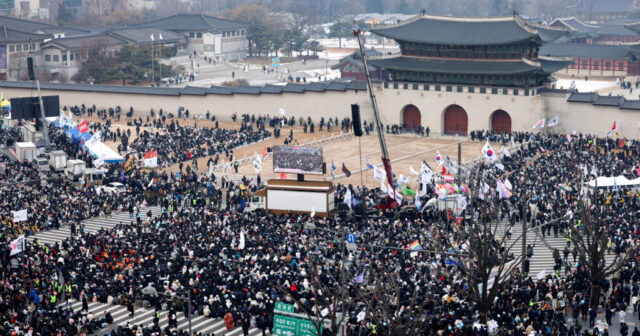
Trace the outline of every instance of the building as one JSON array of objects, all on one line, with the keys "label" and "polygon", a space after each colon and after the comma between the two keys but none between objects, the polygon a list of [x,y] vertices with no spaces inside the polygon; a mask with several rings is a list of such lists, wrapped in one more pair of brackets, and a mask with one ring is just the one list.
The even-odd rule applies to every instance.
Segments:
[{"label": "building", "polygon": [[248,23],[228,20],[201,14],[178,14],[171,16],[155,20],[140,24],[132,25],[129,28],[154,28],[172,31],[183,36],[187,39],[186,52],[202,54],[220,61],[229,60],[242,60],[247,56],[248,50],[248,46],[246,35],[249,25]]},{"label": "building", "polygon": [[557,39],[567,33],[565,29],[537,26],[526,23],[518,17],[480,19],[476,18],[458,18],[433,16],[422,13],[413,19],[392,25],[374,27],[371,32],[384,37],[394,39],[400,46],[401,54],[371,57],[371,64],[385,69],[389,75],[388,80],[399,81],[453,84],[494,85],[498,86],[529,87],[541,86],[549,79],[549,75],[565,66],[566,62],[537,56],[541,44]]},{"label": "building", "polygon": [[[341,73],[341,78],[346,79],[351,78],[349,79],[366,80],[366,75],[364,69],[364,65],[362,60],[362,56],[359,50],[358,50],[343,58],[337,64],[332,66],[331,69],[335,70],[339,69]],[[382,79],[387,77],[386,72],[383,70],[370,64],[369,69],[370,74],[373,79]],[[366,51],[367,57],[377,56],[381,56],[382,53],[372,48]]]},{"label": "building", "polygon": [[573,75],[581,77],[588,76],[622,77],[629,75],[635,75],[639,73],[638,58],[630,51],[620,45],[596,44],[572,44],[553,43],[542,46],[539,52],[542,56],[565,57],[570,57],[574,62],[558,73],[569,76]]},{"label": "building", "polygon": [[568,33],[564,38],[564,39],[573,43],[592,43],[594,37],[597,33],[601,26],[587,24],[583,22],[575,17],[569,17],[567,18],[557,18],[553,20],[550,24],[551,26],[564,28],[567,29]]}]

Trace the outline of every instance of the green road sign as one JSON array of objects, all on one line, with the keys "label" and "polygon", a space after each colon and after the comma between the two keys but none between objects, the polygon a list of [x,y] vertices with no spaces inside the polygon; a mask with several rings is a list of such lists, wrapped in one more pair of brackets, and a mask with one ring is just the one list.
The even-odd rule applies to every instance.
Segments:
[{"label": "green road sign", "polygon": [[300,319],[276,314],[274,316],[273,333],[274,335],[289,336],[315,336],[317,335],[315,327],[312,322],[304,319]]},{"label": "green road sign", "polygon": [[274,311],[277,311],[290,313],[294,313],[294,306],[290,304],[286,304],[281,302],[276,302],[275,305]]}]

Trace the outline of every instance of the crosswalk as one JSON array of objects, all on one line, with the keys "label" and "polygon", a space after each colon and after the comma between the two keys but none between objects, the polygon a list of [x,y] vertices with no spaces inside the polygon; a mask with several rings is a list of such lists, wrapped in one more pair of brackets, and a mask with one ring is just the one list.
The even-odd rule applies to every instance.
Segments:
[{"label": "crosswalk", "polygon": [[[126,307],[121,305],[114,305],[97,302],[93,302],[88,305],[89,310],[81,312],[82,306],[82,301],[69,301],[69,303],[61,303],[57,306],[68,308],[69,304],[75,313],[85,314],[89,317],[93,315],[99,319],[105,316],[106,312],[110,313],[114,322],[97,331],[93,334],[103,334],[107,332],[118,328],[118,326],[141,327],[153,328],[153,322],[155,311],[153,308],[148,309],[136,307],[134,316],[131,318]],[[192,334],[199,333],[203,335],[217,335],[232,336],[243,335],[241,326],[238,326],[239,321],[234,321],[237,327],[227,332],[224,320],[205,317],[203,316],[192,316],[191,321]],[[182,313],[176,313],[178,328],[174,330],[184,331],[189,331],[189,319]],[[163,311],[159,313],[159,327],[163,330],[168,326],[167,311]],[[262,335],[262,331],[256,328],[252,328],[248,331],[250,336],[255,336]]]},{"label": "crosswalk", "polygon": [[[106,229],[111,228],[119,224],[128,224],[136,221],[135,217],[131,219],[128,212],[112,212],[111,217],[96,217],[82,221],[86,232],[90,233],[94,233],[102,229]],[[57,242],[60,243],[70,236],[70,226],[64,226],[59,229],[43,231],[39,232],[34,235],[27,237],[27,241],[33,241],[37,239],[41,243],[53,245]],[[161,208],[157,206],[152,206],[148,207],[142,207],[140,210],[140,216],[146,220],[148,211],[152,210],[152,216],[155,217],[161,214]]]},{"label": "crosswalk", "polygon": [[[532,247],[533,253],[529,267],[529,274],[534,278],[543,271],[546,275],[554,273],[555,261],[553,257],[554,250],[557,250],[563,259],[563,251],[567,243],[566,238],[559,234],[557,238],[552,235],[554,234],[543,236],[539,230],[533,230],[527,229],[526,244]],[[508,241],[509,246],[515,242],[511,251],[516,256],[522,256],[522,223],[516,223],[512,227],[508,221],[501,221],[498,223],[497,236],[502,238],[502,233],[510,227],[511,237]],[[607,264],[613,262],[614,254],[607,254],[605,257]],[[572,262],[573,258],[570,253],[567,261]],[[564,264],[560,272],[564,273]],[[568,248],[571,250],[573,245]]]}]

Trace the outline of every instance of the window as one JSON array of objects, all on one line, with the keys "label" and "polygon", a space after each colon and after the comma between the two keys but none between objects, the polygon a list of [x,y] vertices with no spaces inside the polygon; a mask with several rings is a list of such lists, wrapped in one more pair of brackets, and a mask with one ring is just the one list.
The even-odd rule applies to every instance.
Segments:
[{"label": "window", "polygon": [[452,91],[452,86],[446,86],[446,91],[448,92],[452,92],[453,90]]},{"label": "window", "polygon": [[195,33],[194,32],[190,32],[189,35],[190,38],[194,38],[195,37]]},{"label": "window", "polygon": [[418,90],[418,84],[413,84],[413,90]]},{"label": "window", "polygon": [[242,37],[243,36],[245,35],[245,31],[243,29],[241,32]]},{"label": "window", "polygon": [[621,62],[619,64],[619,71],[624,71],[624,64],[625,63]]},{"label": "window", "polygon": [[424,91],[429,91],[430,89],[430,85],[426,84],[423,86]]},{"label": "window", "polygon": [[10,45],[9,48],[9,52],[15,52],[15,48],[14,45]]},{"label": "window", "polygon": [[594,61],[593,64],[593,68],[594,70],[598,70],[599,68],[599,63],[598,61]]},{"label": "window", "polygon": [[51,60],[51,55],[45,55],[45,60],[46,62],[50,62]]},{"label": "window", "polygon": [[441,91],[441,86],[440,85],[436,85],[435,87],[435,91]]},{"label": "window", "polygon": [[605,64],[606,68],[606,70],[610,70],[611,66],[611,62],[609,61],[608,60]]},{"label": "window", "polygon": [[62,55],[62,61],[67,61],[67,55],[65,54],[66,55]]},{"label": "window", "polygon": [[457,86],[457,92],[463,92],[463,87],[461,86]]},{"label": "window", "polygon": [[393,88],[396,89],[398,89],[398,83],[396,82],[393,83]]},{"label": "window", "polygon": [[202,33],[198,32],[200,33],[197,33],[197,38],[202,38]]},{"label": "window", "polygon": [[16,50],[17,52],[21,52],[22,50],[22,45],[18,44],[17,46],[16,44]]},{"label": "window", "polygon": [[403,89],[406,89],[404,90],[408,89],[408,83],[404,83],[403,85]]},{"label": "window", "polygon": [[492,88],[491,91],[492,94],[498,94],[498,89],[496,88]]},{"label": "window", "polygon": [[388,88],[390,86],[388,85],[389,83],[385,81],[384,84],[384,88]]},{"label": "window", "polygon": [[588,65],[588,62],[585,60],[583,60],[582,63],[582,67],[583,69],[587,69]]},{"label": "window", "polygon": [[23,49],[24,51],[28,51],[29,49],[29,44],[23,44]]},{"label": "window", "polygon": [[513,91],[513,95],[517,95],[515,96],[519,95],[519,93],[518,89],[514,89]]},{"label": "window", "polygon": [[37,44],[33,43],[31,45],[31,50],[36,50],[36,45]]},{"label": "window", "polygon": [[529,96],[529,90],[527,89],[524,90],[524,95],[527,96]]},{"label": "window", "polygon": [[468,87],[468,92],[470,93],[474,93],[475,92],[475,88],[473,87]]},{"label": "window", "polygon": [[59,56],[57,55],[53,55],[53,61],[57,62],[58,60],[59,62]]},{"label": "window", "polygon": [[70,60],[73,61],[74,59],[74,54],[70,54]]},{"label": "window", "polygon": [[481,87],[480,89],[480,93],[483,94],[487,93],[486,92],[486,88],[485,87]]}]

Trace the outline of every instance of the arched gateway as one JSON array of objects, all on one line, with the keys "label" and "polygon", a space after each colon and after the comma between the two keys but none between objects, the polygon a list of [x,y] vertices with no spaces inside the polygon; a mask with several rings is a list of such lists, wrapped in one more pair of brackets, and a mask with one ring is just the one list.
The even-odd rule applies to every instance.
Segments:
[{"label": "arched gateway", "polygon": [[443,133],[446,135],[460,135],[464,136],[467,135],[468,125],[468,118],[466,112],[463,108],[458,105],[451,105],[445,109],[444,116],[444,124]]}]

